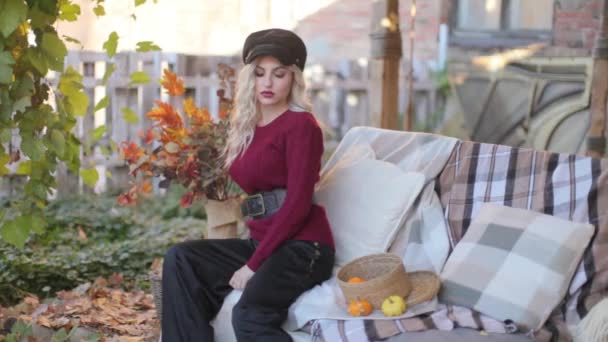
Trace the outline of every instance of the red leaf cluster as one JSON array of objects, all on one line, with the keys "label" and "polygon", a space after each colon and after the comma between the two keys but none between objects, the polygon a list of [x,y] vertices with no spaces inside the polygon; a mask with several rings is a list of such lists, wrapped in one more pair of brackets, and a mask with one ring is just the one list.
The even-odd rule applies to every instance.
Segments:
[{"label": "red leaf cluster", "polygon": [[[122,142],[121,147],[121,155],[130,168],[130,175],[134,177],[137,183],[116,199],[120,205],[133,205],[142,197],[137,194],[153,191],[149,178],[154,177],[161,177],[160,187],[166,187],[173,182],[179,183],[187,189],[180,201],[180,206],[189,207],[196,199],[204,197],[216,200],[223,200],[229,198],[232,183],[224,167],[224,161],[221,156],[228,136],[230,109],[225,105],[230,101],[221,94],[220,102],[224,104],[215,120],[207,109],[198,107],[192,97],[185,98],[182,102],[185,117],[169,103],[155,100],[156,106],[145,115],[154,124],[145,133],[141,132],[140,136],[143,140],[143,145],[152,145],[155,149],[142,147],[133,142]],[[165,69],[161,84],[172,97],[184,94],[184,82],[173,73]],[[223,75],[234,76],[234,74],[224,70]]]}]

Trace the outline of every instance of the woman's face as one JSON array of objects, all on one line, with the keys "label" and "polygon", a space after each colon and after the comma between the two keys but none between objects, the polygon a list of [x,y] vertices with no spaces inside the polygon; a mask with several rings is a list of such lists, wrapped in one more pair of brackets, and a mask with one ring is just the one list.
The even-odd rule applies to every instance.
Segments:
[{"label": "woman's face", "polygon": [[273,106],[286,104],[291,90],[293,78],[293,72],[287,67],[281,64],[275,57],[269,56],[261,56],[258,60],[255,70],[255,86],[257,101],[263,106]]}]

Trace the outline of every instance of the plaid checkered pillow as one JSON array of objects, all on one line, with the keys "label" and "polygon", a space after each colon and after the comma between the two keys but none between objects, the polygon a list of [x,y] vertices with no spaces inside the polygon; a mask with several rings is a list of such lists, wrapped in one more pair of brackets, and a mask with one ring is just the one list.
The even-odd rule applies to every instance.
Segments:
[{"label": "plaid checkered pillow", "polygon": [[440,298],[441,302],[469,307],[500,320],[511,320],[527,329],[540,329],[552,311],[563,298],[582,255],[594,231],[593,225],[576,223],[537,212],[485,203],[471,223],[469,228],[448,259],[441,275],[443,283]]}]

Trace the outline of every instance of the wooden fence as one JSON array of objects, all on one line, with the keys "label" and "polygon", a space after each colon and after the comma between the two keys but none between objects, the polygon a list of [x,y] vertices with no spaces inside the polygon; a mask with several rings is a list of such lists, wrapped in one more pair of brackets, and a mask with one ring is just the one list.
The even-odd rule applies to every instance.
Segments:
[{"label": "wooden fence", "polygon": [[[176,101],[163,92],[158,81],[162,76],[162,70],[168,68],[184,80],[187,96],[192,96],[198,106],[206,107],[216,117],[219,105],[216,93],[220,86],[220,81],[217,75],[218,63],[224,63],[238,68],[240,61],[236,56],[192,56],[161,52],[135,53],[119,53],[109,60],[105,54],[85,51],[69,51],[65,66],[71,66],[82,73],[85,90],[91,102],[87,115],[77,120],[76,135],[86,142],[95,128],[105,126],[107,130],[102,139],[95,144],[91,155],[81,155],[83,165],[97,168],[100,178],[94,192],[123,189],[128,185],[127,170],[115,147],[125,140],[141,143],[141,133],[152,124],[144,115],[155,106],[154,100],[168,101],[181,111],[181,101]],[[317,117],[331,129],[326,139],[329,144],[335,144],[350,127],[369,124],[368,103],[369,84],[365,65],[347,62],[341,72],[325,72],[319,77],[313,77],[307,74],[311,100]],[[438,111],[438,103],[442,102],[432,81],[416,81],[415,85],[416,103],[416,115],[419,121]],[[87,190],[77,176],[60,167],[58,174],[58,196]],[[15,191],[15,182],[19,182],[19,177],[13,176],[0,181],[0,195],[10,194]],[[153,81],[148,83],[131,85],[129,75],[136,71],[145,71]],[[404,113],[407,103],[406,78],[402,76],[400,82],[400,112]],[[101,82],[105,71],[109,64],[115,64],[116,69],[105,85]],[[123,112],[125,108],[132,110],[138,119],[137,123],[125,121]],[[95,104],[107,95],[110,100],[106,108],[93,112]],[[14,136],[13,145],[19,146],[18,136]],[[58,82],[52,73],[48,78],[53,82]],[[109,155],[102,153],[103,149],[112,151]]]}]

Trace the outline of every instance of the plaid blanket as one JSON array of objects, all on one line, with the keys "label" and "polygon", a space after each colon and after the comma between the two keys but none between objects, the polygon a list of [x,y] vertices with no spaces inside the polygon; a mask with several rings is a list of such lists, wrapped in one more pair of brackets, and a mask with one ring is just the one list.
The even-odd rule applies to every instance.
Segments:
[{"label": "plaid blanket", "polygon": [[432,329],[449,330],[460,327],[481,330],[491,333],[512,333],[517,331],[517,326],[513,323],[505,323],[497,321],[467,308],[440,304],[437,309],[432,313],[404,319],[394,320],[316,320],[305,328],[312,336],[311,342],[339,342],[372,341],[381,340],[405,332],[414,332]]},{"label": "plaid blanket", "polygon": [[440,176],[437,188],[450,228],[450,244],[452,248],[463,236],[483,202],[491,202],[540,212],[577,222],[590,223],[595,226],[595,234],[585,252],[562,305],[558,306],[542,329],[534,334],[536,339],[542,341],[559,341],[572,339],[566,327],[576,325],[596,303],[608,294],[608,216],[605,210],[608,206],[608,160],[489,144],[470,142],[459,142]]},{"label": "plaid blanket", "polygon": [[[451,250],[462,237],[483,202],[492,202],[513,207],[531,210],[578,222],[591,223],[595,229],[595,234],[586,250],[564,300],[553,313],[542,329],[534,332],[536,341],[566,341],[572,339],[568,327],[576,325],[596,303],[608,294],[608,216],[601,208],[608,208],[608,160],[489,144],[459,141],[454,148],[445,166],[437,178],[435,190],[439,196],[445,217],[449,224],[449,241]],[[514,323],[497,321],[468,308],[440,304],[435,312],[405,319],[387,320],[314,320],[303,329],[312,334],[312,341],[339,341],[346,342],[382,340],[407,331],[419,331],[432,329],[449,330],[460,326],[495,333],[514,333],[517,329]]]},{"label": "plaid blanket", "polygon": [[[608,160],[481,143],[458,141],[445,167],[438,177],[435,189],[440,197],[450,229],[449,234],[451,249],[461,239],[482,203],[489,202],[546,213],[577,222],[590,223],[595,227],[595,234],[586,250],[564,301],[553,313],[542,329],[534,333],[537,341],[568,341],[572,339],[567,326],[577,324],[595,304],[608,294],[608,215],[600,208],[608,208]],[[500,322],[468,308],[440,304],[435,312],[406,319],[394,320],[364,320],[354,321],[332,320],[315,320],[304,328],[312,335],[312,341],[338,341],[345,342],[381,340],[408,331],[420,331],[432,329],[449,330],[460,326],[495,333],[512,333],[517,331],[516,325],[510,322]]]}]

